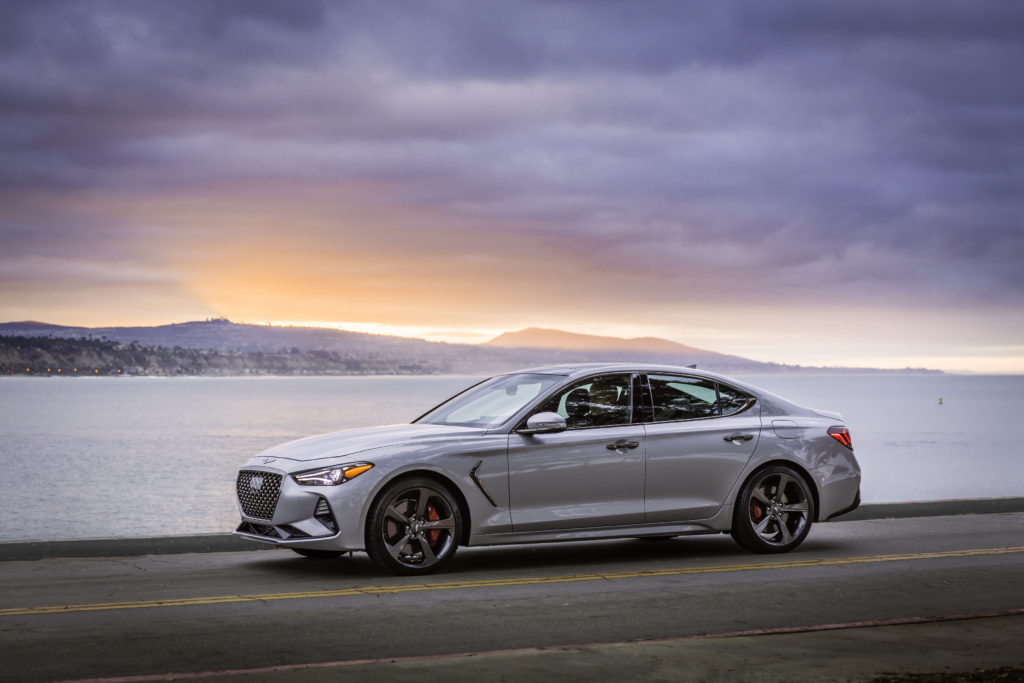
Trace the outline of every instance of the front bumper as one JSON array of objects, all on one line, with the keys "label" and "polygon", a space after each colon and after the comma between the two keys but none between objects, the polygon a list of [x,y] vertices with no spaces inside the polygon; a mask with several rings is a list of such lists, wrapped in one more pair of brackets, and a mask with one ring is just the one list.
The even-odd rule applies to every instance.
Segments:
[{"label": "front bumper", "polygon": [[284,547],[329,550],[359,550],[363,549],[362,526],[358,509],[352,502],[359,487],[350,482],[337,486],[302,486],[295,482],[288,472],[259,466],[247,466],[239,472],[236,482],[236,494],[242,521],[233,533],[249,540]]}]

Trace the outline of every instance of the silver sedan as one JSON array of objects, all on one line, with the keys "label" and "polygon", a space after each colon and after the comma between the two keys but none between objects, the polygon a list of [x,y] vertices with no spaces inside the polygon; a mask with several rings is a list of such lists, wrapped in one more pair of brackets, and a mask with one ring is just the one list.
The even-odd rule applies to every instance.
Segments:
[{"label": "silver sedan", "polygon": [[686,367],[590,364],[537,368],[493,377],[468,388],[407,425],[355,429],[315,436],[274,447],[249,460],[238,474],[236,489],[242,520],[236,534],[312,557],[334,557],[349,551],[365,551],[380,568],[404,574],[429,573],[450,562],[459,546],[728,533],[742,546],[757,553],[789,552],[805,539],[813,522],[827,520],[858,507],[860,475],[849,431],[839,413],[801,407],[767,392],[723,376]]}]

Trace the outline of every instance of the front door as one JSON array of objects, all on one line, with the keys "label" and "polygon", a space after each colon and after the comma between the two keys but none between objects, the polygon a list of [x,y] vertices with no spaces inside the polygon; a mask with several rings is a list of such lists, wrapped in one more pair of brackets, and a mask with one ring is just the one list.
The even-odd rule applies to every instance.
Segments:
[{"label": "front door", "polygon": [[515,433],[510,434],[508,451],[510,499],[514,532],[543,531],[637,524],[643,522],[645,436],[643,426],[632,422],[632,378],[630,374],[617,373],[588,378],[558,392],[535,412],[557,412],[567,419],[568,430],[559,433],[527,435]]}]

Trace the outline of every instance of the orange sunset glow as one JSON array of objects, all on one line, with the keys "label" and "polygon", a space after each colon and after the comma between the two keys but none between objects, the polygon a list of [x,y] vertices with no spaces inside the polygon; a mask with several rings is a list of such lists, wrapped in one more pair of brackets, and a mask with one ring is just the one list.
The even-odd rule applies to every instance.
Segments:
[{"label": "orange sunset glow", "polygon": [[[771,32],[688,5],[638,8],[626,26],[608,6],[525,4],[489,14],[469,4],[454,18],[419,7],[368,12],[329,4],[293,23],[287,13],[211,5],[197,12],[144,5],[22,8],[25,43],[11,49],[0,72],[0,110],[5,150],[0,167],[0,322],[30,320],[74,326],[153,325],[222,316],[241,322],[320,326],[474,344],[529,325],[620,337],[654,336],[757,360],[812,365],[896,368],[911,366],[962,372],[1024,373],[1024,194],[1009,154],[1024,133],[1012,66],[1021,62],[1021,42],[1001,40],[983,11],[893,34],[895,8],[877,8],[857,20],[860,31],[838,32],[850,7],[805,21],[778,9]],[[59,29],[75,15],[83,29],[70,39]]]}]

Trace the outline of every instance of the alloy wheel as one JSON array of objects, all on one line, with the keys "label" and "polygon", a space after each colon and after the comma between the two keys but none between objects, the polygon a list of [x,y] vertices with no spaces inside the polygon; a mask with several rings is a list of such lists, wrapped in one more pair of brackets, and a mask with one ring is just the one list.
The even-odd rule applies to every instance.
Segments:
[{"label": "alloy wheel", "polygon": [[736,541],[751,551],[768,553],[786,552],[798,546],[806,536],[812,523],[814,506],[808,485],[802,477],[789,467],[779,465],[767,468],[757,473],[744,487],[735,510],[732,534]]},{"label": "alloy wheel", "polygon": [[450,559],[457,547],[461,523],[459,510],[450,493],[441,484],[430,481],[411,481],[393,487],[380,499],[371,516],[367,550],[377,564],[400,573],[427,573],[435,570]]},{"label": "alloy wheel", "polygon": [[774,473],[763,477],[753,488],[749,508],[750,519],[754,532],[766,543],[778,546],[788,545],[801,533],[808,520],[809,505],[805,489],[793,476],[785,473]]}]

